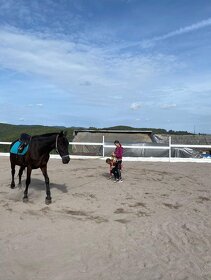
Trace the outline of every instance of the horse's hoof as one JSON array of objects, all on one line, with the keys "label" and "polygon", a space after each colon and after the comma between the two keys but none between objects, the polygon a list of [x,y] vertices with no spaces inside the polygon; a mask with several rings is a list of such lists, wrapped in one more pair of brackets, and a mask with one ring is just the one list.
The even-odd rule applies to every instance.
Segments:
[{"label": "horse's hoof", "polygon": [[28,197],[23,197],[23,201],[24,203],[28,202]]},{"label": "horse's hoof", "polygon": [[52,201],[50,197],[50,199],[48,198],[45,199],[45,204],[47,205],[51,204]]},{"label": "horse's hoof", "polygon": [[15,188],[15,184],[13,183],[11,183],[11,187],[10,185],[11,189],[13,189]]}]

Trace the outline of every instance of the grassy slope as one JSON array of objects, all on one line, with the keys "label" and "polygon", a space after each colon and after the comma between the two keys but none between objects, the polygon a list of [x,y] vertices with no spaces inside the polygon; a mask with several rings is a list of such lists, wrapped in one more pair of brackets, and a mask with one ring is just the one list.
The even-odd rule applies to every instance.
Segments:
[{"label": "grassy slope", "polygon": [[68,139],[71,140],[72,138],[73,133],[73,129],[72,128],[56,127],[36,125],[16,125],[4,124],[0,124],[0,141],[12,141],[18,138],[19,138],[20,134],[22,133],[26,133],[30,135],[38,135],[46,133],[54,132],[58,132],[62,130],[64,130],[68,132]]},{"label": "grassy slope", "polygon": [[[0,123],[0,141],[12,141],[18,138],[19,138],[20,134],[23,133],[27,133],[31,135],[38,135],[46,133],[54,132],[58,132],[59,131],[64,130],[68,132],[68,137],[69,141],[71,141],[73,137],[73,133],[74,127],[68,127],[70,128],[55,126],[51,126],[31,125],[16,125],[6,124]],[[135,128],[128,126],[118,125],[120,126],[116,126],[105,128],[105,129],[136,130],[150,130],[154,133],[167,134],[169,132],[165,130],[166,129],[145,128]],[[191,133],[189,133],[185,131],[171,131],[173,130],[169,131],[170,134],[183,134],[183,135]],[[96,129],[92,127],[91,129]]]}]

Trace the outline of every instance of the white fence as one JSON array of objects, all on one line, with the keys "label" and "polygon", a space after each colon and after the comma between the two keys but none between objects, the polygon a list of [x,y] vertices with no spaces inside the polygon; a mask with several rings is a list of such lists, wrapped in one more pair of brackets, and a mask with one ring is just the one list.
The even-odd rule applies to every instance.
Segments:
[{"label": "white fence", "polygon": [[[204,162],[211,163],[211,158],[181,158],[171,157],[171,152],[172,148],[198,148],[202,150],[209,149],[211,150],[211,145],[192,145],[176,144],[172,144],[171,141],[171,137],[169,137],[169,145],[163,146],[142,146],[134,145],[136,146],[128,145],[123,145],[124,148],[132,149],[136,148],[137,149],[161,149],[168,150],[169,152],[169,156],[167,157],[123,157],[124,161],[143,161],[174,162]],[[102,153],[102,157],[100,156],[89,156],[71,155],[70,157],[74,159],[84,159],[88,158],[97,159],[104,159],[105,155],[105,149],[108,148],[115,148],[115,145],[106,145],[104,139],[104,135],[103,137],[103,141],[101,142],[69,142],[70,145],[79,145],[102,146],[103,150]],[[9,145],[12,143],[10,142],[0,142],[0,145]],[[54,154],[50,156],[52,157],[50,158],[60,158],[60,156],[55,154]],[[9,153],[0,153],[0,156],[9,156]]]}]

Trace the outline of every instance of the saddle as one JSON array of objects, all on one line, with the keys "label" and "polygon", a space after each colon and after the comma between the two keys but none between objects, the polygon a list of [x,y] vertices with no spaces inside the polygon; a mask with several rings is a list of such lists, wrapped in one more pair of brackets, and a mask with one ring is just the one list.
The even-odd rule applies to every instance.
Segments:
[{"label": "saddle", "polygon": [[31,136],[25,133],[23,133],[20,135],[19,142],[21,143],[19,147],[18,148],[18,153],[20,153],[20,155],[23,151],[25,147],[27,147],[31,139]]},{"label": "saddle", "polygon": [[31,138],[31,136],[25,133],[23,133],[22,135],[21,133],[19,140],[16,141],[12,146],[10,150],[11,153],[19,155],[25,155],[28,150],[29,145]]}]

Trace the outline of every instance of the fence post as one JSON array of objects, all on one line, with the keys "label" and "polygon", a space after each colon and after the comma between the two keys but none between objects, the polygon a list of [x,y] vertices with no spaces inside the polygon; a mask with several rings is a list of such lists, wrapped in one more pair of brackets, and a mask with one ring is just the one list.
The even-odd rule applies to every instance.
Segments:
[{"label": "fence post", "polygon": [[104,157],[104,134],[103,137],[103,144],[102,142],[103,148],[103,159]]},{"label": "fence post", "polygon": [[171,162],[171,136],[169,136],[169,162]]}]

